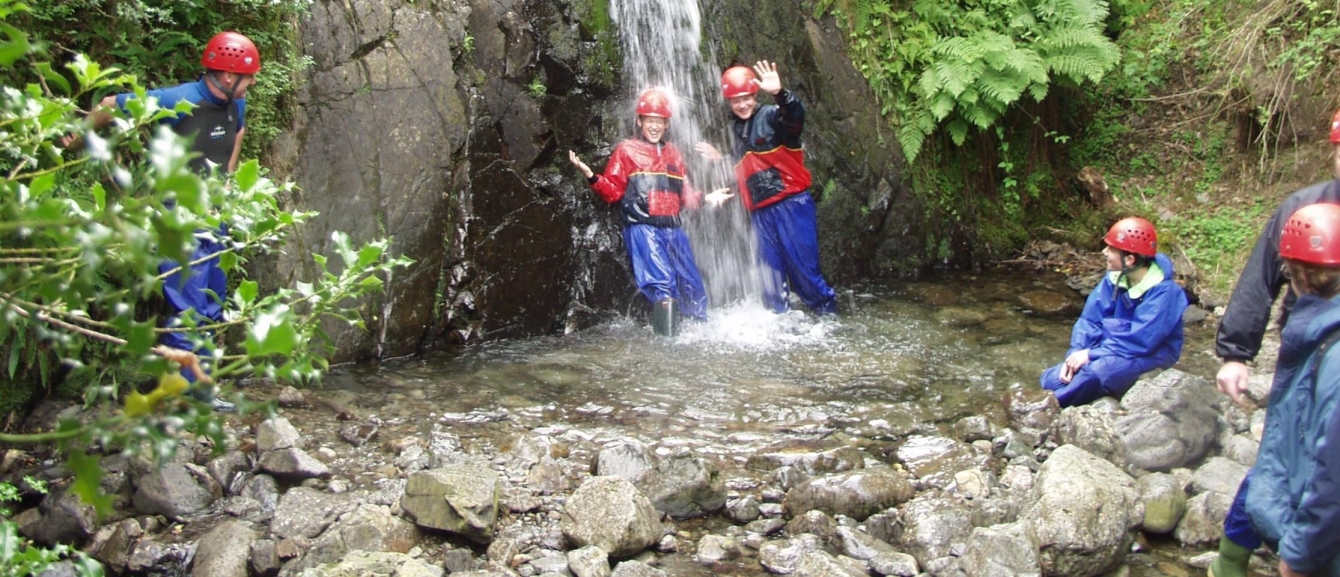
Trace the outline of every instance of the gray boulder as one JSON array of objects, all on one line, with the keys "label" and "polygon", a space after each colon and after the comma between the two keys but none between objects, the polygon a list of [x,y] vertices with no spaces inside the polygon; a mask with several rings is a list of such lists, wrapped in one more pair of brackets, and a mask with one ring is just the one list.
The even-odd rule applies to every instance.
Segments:
[{"label": "gray boulder", "polygon": [[712,563],[726,561],[738,557],[740,553],[739,549],[740,545],[736,539],[727,536],[708,534],[701,538],[697,544],[696,558],[702,562]]},{"label": "gray boulder", "polygon": [[762,471],[770,471],[786,467],[793,467],[811,476],[818,474],[841,472],[864,468],[864,456],[860,450],[854,447],[846,446],[820,452],[806,451],[782,451],[760,452],[751,456],[746,463],[747,468]]},{"label": "gray boulder", "polygon": [[1129,463],[1126,446],[1117,430],[1114,418],[1111,413],[1091,405],[1084,405],[1065,408],[1053,425],[1052,433],[1055,441],[1058,445],[1072,444],[1125,470]]},{"label": "gray boulder", "polygon": [[292,489],[282,495],[279,499],[270,525],[271,533],[279,539],[300,536],[311,539],[318,536],[342,515],[354,509],[357,505],[350,496],[332,494],[301,486]]},{"label": "gray boulder", "polygon": [[[311,542],[311,546],[302,558],[285,566],[280,575],[297,575],[306,570],[340,562],[356,551],[390,553],[407,553],[421,541],[421,534],[416,525],[391,514],[387,506],[359,504],[357,508],[343,515],[327,530]],[[280,556],[285,556],[281,549]]]},{"label": "gray boulder", "polygon": [[1187,509],[1187,496],[1177,478],[1167,473],[1154,473],[1141,477],[1138,481],[1145,512],[1141,527],[1144,531],[1154,534],[1165,534],[1174,530]]},{"label": "gray boulder", "polygon": [[1072,445],[1064,445],[1055,450],[1039,471],[1031,497],[1020,516],[1033,524],[1041,565],[1045,574],[1063,576],[1083,576],[1096,575],[1115,568],[1121,563],[1134,540],[1134,529],[1144,520],[1143,506],[1135,480],[1108,462]]},{"label": "gray boulder", "polygon": [[490,542],[497,519],[503,484],[497,473],[487,466],[476,462],[468,462],[427,471],[416,472],[410,476],[400,503],[402,508],[420,526],[449,531],[466,537],[476,542],[485,543]]},{"label": "gray boulder", "polygon": [[598,476],[616,476],[635,483],[639,481],[654,468],[654,458],[642,443],[634,441],[626,441],[619,444],[605,448],[598,453],[592,464],[592,474]]},{"label": "gray boulder", "polygon": [[986,468],[988,457],[984,455],[979,455],[975,448],[965,443],[944,437],[914,435],[898,448],[896,455],[898,460],[905,465],[915,479],[920,488],[945,488],[953,482],[955,473],[967,469]]},{"label": "gray boulder", "polygon": [[728,518],[737,523],[747,524],[758,519],[761,515],[759,506],[760,504],[757,498],[752,495],[747,495],[737,499],[727,501],[724,514]]},{"label": "gray boulder", "polygon": [[258,464],[258,469],[276,476],[297,480],[312,478],[328,478],[331,474],[329,468],[319,460],[299,448],[284,448],[267,452],[262,455]]},{"label": "gray boulder", "polygon": [[1010,391],[1007,395],[1005,401],[1008,420],[1018,439],[1028,446],[1037,446],[1047,435],[1061,412],[1059,404],[1051,392],[1032,387],[1026,387]]},{"label": "gray boulder", "polygon": [[581,547],[567,552],[567,557],[570,569],[576,577],[609,577],[611,570],[607,554],[604,550],[594,546]]},{"label": "gray boulder", "polygon": [[903,525],[898,544],[924,566],[933,559],[951,555],[955,545],[964,543],[973,528],[971,509],[961,500],[938,497],[919,497],[904,504],[900,510]]},{"label": "gray boulder", "polygon": [[256,450],[262,454],[275,450],[293,448],[301,448],[301,436],[297,429],[286,418],[276,417],[262,422],[257,426],[256,437]]},{"label": "gray boulder", "polygon": [[809,534],[802,534],[789,539],[765,543],[759,550],[759,561],[769,572],[786,575],[795,572],[804,557],[812,552],[821,551],[824,543],[816,536]]},{"label": "gray boulder", "polygon": [[1193,475],[1191,481],[1192,493],[1199,493],[1212,491],[1235,496],[1239,487],[1249,470],[1249,466],[1223,457],[1213,457],[1197,470]]},{"label": "gray boulder", "polygon": [[668,573],[637,560],[627,560],[619,563],[611,573],[611,577],[668,577]]},{"label": "gray boulder", "polygon": [[785,525],[787,533],[791,535],[798,535],[804,533],[815,535],[826,542],[833,537],[837,528],[837,521],[821,510],[812,509],[794,517]]},{"label": "gray boulder", "polygon": [[1233,495],[1210,491],[1199,494],[1188,500],[1185,513],[1174,531],[1175,538],[1185,546],[1196,546],[1209,545],[1218,542],[1223,533],[1223,522],[1232,503]]},{"label": "gray boulder", "polygon": [[919,565],[914,557],[905,553],[895,552],[877,556],[867,561],[870,569],[879,575],[898,577],[914,577],[920,573]]},{"label": "gray boulder", "polygon": [[133,498],[134,505],[138,511],[148,514],[161,514],[173,520],[181,520],[187,516],[202,512],[216,499],[222,496],[222,490],[202,468],[175,463],[169,463],[140,477],[136,482],[137,488]]},{"label": "gray boulder", "polygon": [[638,492],[631,482],[616,476],[592,477],[584,482],[565,503],[560,522],[561,529],[567,540],[577,547],[595,545],[614,557],[625,557],[640,552],[658,541],[663,532],[659,520],[660,515],[647,497]]},{"label": "gray boulder", "polygon": [[207,533],[199,540],[191,569],[191,577],[248,577],[248,562],[251,552],[251,547],[257,536],[255,532],[240,522],[229,520],[221,523]]},{"label": "gray boulder", "polygon": [[248,455],[239,451],[231,451],[209,461],[205,466],[206,469],[219,485],[227,490],[231,487],[237,475],[248,473],[251,469],[251,463]]},{"label": "gray boulder", "polygon": [[725,484],[716,465],[705,459],[690,455],[683,455],[660,460],[653,472],[646,475],[635,484],[657,509],[674,518],[681,519],[700,517],[720,510],[725,506],[726,496]]},{"label": "gray boulder", "polygon": [[793,574],[797,577],[864,577],[869,574],[864,564],[849,558],[836,558],[822,551],[813,551],[804,556]]},{"label": "gray boulder", "polygon": [[1042,571],[1038,556],[1038,547],[1029,534],[1027,523],[1013,523],[1004,525],[997,525],[987,528],[980,527],[973,530],[967,541],[960,566],[967,575],[978,577],[1041,577]]},{"label": "gray boulder", "polygon": [[1116,426],[1121,435],[1132,465],[1150,471],[1166,471],[1192,463],[1203,457],[1217,436],[1221,400],[1214,386],[1206,378],[1191,376],[1174,369],[1168,369],[1152,379],[1138,381],[1122,399],[1122,407],[1128,411],[1127,415],[1117,420]]},{"label": "gray boulder", "polygon": [[309,568],[300,573],[300,577],[443,577],[443,569],[401,553],[387,552],[352,551],[335,563],[317,568]]},{"label": "gray boulder", "polygon": [[98,518],[96,510],[92,505],[85,504],[78,495],[66,489],[49,492],[42,500],[37,509],[41,519],[34,522],[21,524],[21,530],[24,535],[43,545],[51,546],[62,543],[80,545],[88,541],[98,529]]},{"label": "gray boulder", "polygon": [[899,553],[893,546],[855,528],[843,526],[836,529],[831,542],[836,549],[845,556],[860,560],[867,561],[883,555],[893,555]]}]

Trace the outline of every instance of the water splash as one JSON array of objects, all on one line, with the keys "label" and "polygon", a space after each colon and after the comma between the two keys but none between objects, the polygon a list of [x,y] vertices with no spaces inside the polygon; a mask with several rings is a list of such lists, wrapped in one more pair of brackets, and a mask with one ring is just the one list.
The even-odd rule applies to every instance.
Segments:
[{"label": "water splash", "polygon": [[[714,55],[703,56],[701,14],[696,0],[613,0],[610,5],[611,17],[619,29],[624,56],[627,114],[619,117],[620,128],[631,136],[636,130],[633,108],[636,97],[645,89],[658,86],[672,96],[674,116],[667,137],[685,156],[691,184],[703,192],[723,187],[734,187],[735,177],[729,162],[707,162],[694,153],[694,144],[707,141],[728,155],[730,139],[726,121],[728,112],[719,92],[719,77],[722,67],[716,64]],[[705,207],[685,214],[684,227],[689,236],[716,315],[721,307],[739,303],[761,310],[761,278],[756,263],[756,250],[747,212],[736,197],[719,207]]]}]

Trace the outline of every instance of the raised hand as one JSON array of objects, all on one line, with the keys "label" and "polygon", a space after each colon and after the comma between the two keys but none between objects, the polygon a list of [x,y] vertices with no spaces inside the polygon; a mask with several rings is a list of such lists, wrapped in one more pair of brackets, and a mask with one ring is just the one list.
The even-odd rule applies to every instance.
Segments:
[{"label": "raised hand", "polygon": [[574,151],[569,150],[569,161],[580,170],[584,177],[591,178],[595,173],[576,155]]},{"label": "raised hand", "polygon": [[699,142],[693,147],[699,156],[707,160],[714,161],[721,161],[723,158],[722,154],[711,144],[707,142]]},{"label": "raised hand", "polygon": [[753,68],[756,74],[758,81],[760,90],[767,92],[774,95],[781,91],[782,85],[777,70],[776,64],[765,60],[756,62]]},{"label": "raised hand", "polygon": [[734,195],[729,192],[730,188],[719,188],[705,195],[705,200],[712,206],[719,206]]}]

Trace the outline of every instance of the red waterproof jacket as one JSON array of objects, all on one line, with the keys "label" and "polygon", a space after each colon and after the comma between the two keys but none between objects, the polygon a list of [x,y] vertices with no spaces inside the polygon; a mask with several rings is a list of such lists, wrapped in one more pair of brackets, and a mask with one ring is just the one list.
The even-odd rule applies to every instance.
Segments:
[{"label": "red waterproof jacket", "polygon": [[811,185],[811,175],[804,165],[804,154],[800,138],[804,124],[805,110],[803,104],[791,91],[784,89],[774,96],[776,104],[760,106],[748,120],[735,120],[733,126],[733,154],[738,184],[744,204],[751,211],[774,204],[790,196],[806,191]]},{"label": "red waterproof jacket", "polygon": [[679,214],[682,207],[697,208],[701,195],[687,183],[683,158],[674,144],[664,143],[654,144],[641,139],[630,139],[619,143],[613,152],[603,174],[597,175],[590,185],[608,203],[619,203],[625,224],[645,224],[661,227],[678,227],[681,223]]}]

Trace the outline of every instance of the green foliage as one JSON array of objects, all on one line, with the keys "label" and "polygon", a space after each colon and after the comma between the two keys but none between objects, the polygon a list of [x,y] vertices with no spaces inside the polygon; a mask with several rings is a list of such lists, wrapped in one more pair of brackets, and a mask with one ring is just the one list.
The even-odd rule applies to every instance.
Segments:
[{"label": "green foliage", "polygon": [[[137,77],[144,86],[167,86],[201,76],[200,55],[205,42],[217,32],[231,29],[245,34],[255,42],[261,54],[263,66],[255,86],[247,93],[247,137],[244,142],[244,158],[257,158],[290,123],[296,104],[292,98],[299,80],[297,73],[310,65],[311,59],[303,55],[295,23],[307,12],[311,0],[233,0],[225,2],[158,0],[64,0],[57,2],[34,2],[27,13],[15,16],[12,24],[26,31],[36,44],[46,46],[58,69],[77,54],[86,54],[104,66],[115,66]],[[10,76],[6,84],[13,85],[26,80]],[[85,109],[92,104],[91,99],[79,102]]]},{"label": "green foliage", "polygon": [[[19,537],[16,524],[6,519],[0,519],[0,577],[19,577],[42,574],[51,564],[68,557],[72,558],[77,574],[87,576],[103,576],[102,566],[95,561],[67,546],[61,545],[51,548],[34,547]],[[20,501],[21,496],[19,488],[7,482],[0,482],[0,517],[9,517],[12,511],[4,507],[4,503]],[[43,494],[48,492],[47,483],[25,476],[22,482],[35,492]]]},{"label": "green foliage", "polygon": [[[410,261],[386,256],[386,239],[356,248],[336,232],[338,264],[313,254],[322,275],[310,281],[262,295],[254,281],[242,280],[235,291],[217,296],[224,305],[223,322],[197,321],[189,314],[181,328],[161,328],[146,304],[162,291],[163,280],[174,271],[156,274],[165,258],[189,264],[197,235],[211,234],[224,248],[212,255],[233,278],[245,278],[247,255],[273,250],[314,213],[292,212],[279,206],[279,196],[293,192],[293,183],[272,181],[253,159],[226,177],[202,176],[189,170],[188,142],[158,122],[190,107],[183,102],[176,111],[159,108],[135,78],[75,55],[60,73],[6,18],[23,7],[12,0],[0,0],[0,78],[27,82],[0,86],[0,320],[0,350],[9,351],[4,368],[9,379],[50,387],[59,371],[88,381],[85,399],[96,417],[90,422],[62,421],[54,431],[28,435],[0,434],[0,443],[54,442],[67,456],[67,467],[76,474],[72,490],[101,509],[109,500],[98,495],[100,471],[96,455],[87,454],[90,445],[163,459],[170,456],[181,436],[208,435],[222,449],[224,432],[208,407],[185,396],[177,364],[195,361],[154,345],[163,332],[184,331],[198,344],[212,344],[212,375],[217,379],[253,376],[298,383],[321,377],[333,344],[320,326],[328,319],[362,326],[355,304],[360,297],[382,290],[381,277]],[[91,95],[115,91],[137,93],[104,134],[95,133],[77,111]],[[129,394],[121,411],[118,375],[128,373],[159,379],[159,388],[148,395]],[[79,155],[56,146],[70,134],[81,134],[87,145]],[[25,361],[53,359],[40,373],[22,373]],[[0,544],[1,555],[27,555],[12,541]],[[206,331],[238,337],[205,343]],[[231,350],[226,342],[245,342],[239,350]]]},{"label": "green foliage", "polygon": [[547,93],[547,87],[539,76],[537,76],[528,84],[526,88],[531,97],[537,99],[537,100],[543,98]]},{"label": "green foliage", "polygon": [[1245,210],[1231,208],[1212,210],[1192,216],[1167,219],[1159,221],[1160,241],[1166,246],[1174,246],[1210,281],[1210,288],[1220,294],[1229,294],[1232,282],[1250,250],[1251,244],[1260,232],[1260,221],[1267,208],[1257,203]]},{"label": "green foliage", "polygon": [[942,128],[956,146],[964,143],[972,129],[985,130],[998,126],[1004,114],[1026,95],[1040,103],[1056,83],[1069,86],[1098,82],[1120,62],[1120,50],[1103,33],[1109,8],[1104,0],[913,0],[909,7],[896,0],[820,0],[815,14],[832,11],[849,27],[851,56],[868,81],[897,131],[897,138],[910,163],[920,154],[927,138]]}]

